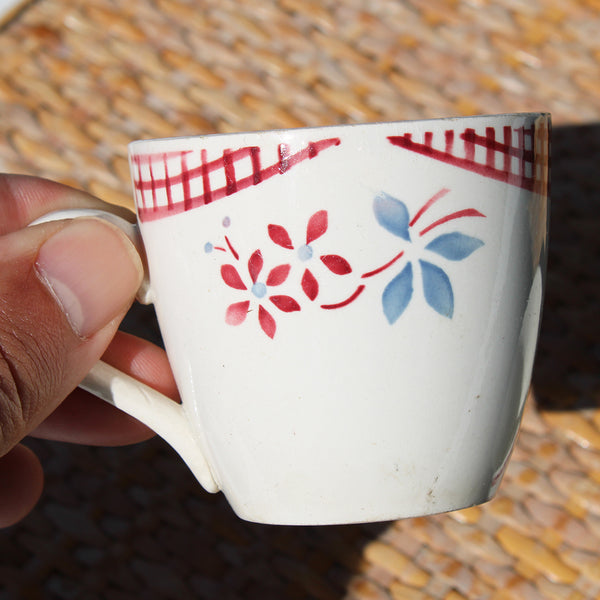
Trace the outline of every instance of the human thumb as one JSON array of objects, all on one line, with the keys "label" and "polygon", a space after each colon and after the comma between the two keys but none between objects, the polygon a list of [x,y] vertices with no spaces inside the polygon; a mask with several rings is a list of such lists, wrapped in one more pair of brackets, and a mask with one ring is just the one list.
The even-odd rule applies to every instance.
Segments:
[{"label": "human thumb", "polygon": [[143,270],[140,258],[129,239],[118,228],[98,219],[75,219],[30,227],[0,237],[0,457],[7,453],[16,443],[42,422],[77,385],[100,357],[113,336],[121,319],[130,305],[141,282]]}]

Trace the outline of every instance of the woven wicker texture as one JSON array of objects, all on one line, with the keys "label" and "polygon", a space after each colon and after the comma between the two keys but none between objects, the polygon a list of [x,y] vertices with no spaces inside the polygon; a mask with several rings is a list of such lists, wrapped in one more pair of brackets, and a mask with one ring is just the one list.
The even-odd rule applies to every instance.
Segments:
[{"label": "woven wicker texture", "polygon": [[[376,600],[488,598],[574,600],[600,597],[600,177],[600,2],[596,0],[155,0],[39,0],[28,4],[0,29],[0,169],[44,176],[80,187],[116,203],[132,206],[125,145],[135,138],[297,126],[546,109],[554,114],[552,231],[545,313],[532,390],[516,449],[497,498],[486,505],[446,515],[371,525],[305,528],[259,526],[237,520],[222,497],[205,494],[172,451],[159,440],[119,449],[77,447],[31,440],[47,471],[46,491],[37,509],[24,522],[0,533],[0,599],[115,599],[143,598]],[[135,307],[125,326],[147,337],[158,337],[151,310]]]}]

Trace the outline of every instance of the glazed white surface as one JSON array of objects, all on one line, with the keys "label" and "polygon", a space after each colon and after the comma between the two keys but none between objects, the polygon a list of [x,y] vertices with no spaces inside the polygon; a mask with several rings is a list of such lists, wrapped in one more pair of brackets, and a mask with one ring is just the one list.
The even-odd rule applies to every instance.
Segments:
[{"label": "glazed white surface", "polygon": [[[339,136],[341,143],[273,178],[204,206],[141,224],[159,322],[188,417],[213,476],[239,516],[266,523],[313,524],[383,520],[455,509],[486,501],[496,489],[516,435],[530,376],[540,316],[543,262],[534,242],[546,233],[545,200],[517,187],[390,145],[386,137],[411,131],[417,140],[427,130],[439,134],[449,127],[495,127],[499,138],[505,125],[515,129],[535,122],[534,115],[346,127],[143,142],[131,146],[134,153],[204,149],[211,158],[228,149],[257,145],[265,156],[283,141],[294,151],[319,138]],[[322,281],[317,301],[307,301],[299,284],[305,264],[297,252],[278,246],[266,235],[270,224],[284,227],[292,240],[303,240],[310,217],[326,209],[328,216],[327,232],[313,244],[320,252],[344,255],[353,272],[336,278],[313,257],[309,264]],[[448,190],[423,216],[423,226],[465,209],[475,209],[485,217],[457,219],[437,227],[435,236],[419,236],[412,230],[410,244],[382,227],[374,213],[374,199],[381,191],[400,201],[413,218],[427,200],[444,189]],[[282,314],[267,299],[252,297],[247,260],[259,248],[263,258],[262,280],[275,265],[290,264],[290,274],[275,292],[298,300],[301,310]],[[425,298],[421,274],[423,258],[436,264],[449,278],[454,296],[452,318],[438,313]],[[413,295],[400,316],[391,324],[382,310],[382,292],[409,261],[413,266]],[[448,260],[426,249],[427,242],[445,232],[457,232],[484,243],[463,260]],[[250,312],[240,325],[226,323],[227,306],[248,299]],[[259,304],[268,309],[278,325],[272,340],[258,322]],[[226,284],[221,270],[224,264],[234,267],[248,289],[239,291]],[[338,303],[361,285],[366,286],[355,300],[340,309],[324,310],[320,306]],[[364,277],[404,247],[403,257],[376,276]]]}]

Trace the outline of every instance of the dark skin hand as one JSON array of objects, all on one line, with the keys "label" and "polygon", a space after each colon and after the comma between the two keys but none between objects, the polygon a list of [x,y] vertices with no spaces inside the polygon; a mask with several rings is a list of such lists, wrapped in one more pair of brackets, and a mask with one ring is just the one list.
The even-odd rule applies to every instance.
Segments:
[{"label": "dark skin hand", "polygon": [[33,177],[0,174],[0,527],[7,527],[19,521],[31,511],[42,493],[43,471],[38,459],[21,441],[27,436],[84,444],[113,446],[139,442],[153,436],[152,432],[136,420],[78,388],[78,384],[99,358],[172,398],[179,398],[165,352],[149,342],[117,331],[118,325],[133,301],[142,276],[141,262],[131,243],[118,229],[98,219],[65,220],[27,227],[30,222],[51,211],[69,208],[99,208],[116,212],[120,210],[84,193],[53,182]]}]

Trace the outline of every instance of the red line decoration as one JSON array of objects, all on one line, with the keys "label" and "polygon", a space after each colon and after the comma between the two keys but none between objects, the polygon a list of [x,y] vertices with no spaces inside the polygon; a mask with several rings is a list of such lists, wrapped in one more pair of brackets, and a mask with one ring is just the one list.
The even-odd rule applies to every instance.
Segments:
[{"label": "red line decoration", "polygon": [[303,161],[314,159],[324,150],[341,144],[340,138],[330,138],[311,143],[292,155],[287,144],[279,144],[276,161],[267,167],[261,166],[261,148],[256,146],[245,147],[234,150],[227,149],[216,159],[208,160],[206,148],[199,151],[162,152],[134,155],[132,159],[134,166],[134,187],[139,219],[143,221],[155,220],[205,205],[261,183],[276,175],[282,175]]},{"label": "red line decoration", "polygon": [[458,211],[441,218],[425,228],[419,232],[419,237],[424,235],[436,227],[453,220],[459,219],[465,217],[486,217],[481,213],[475,209],[471,208]]},{"label": "red line decoration", "polygon": [[536,186],[534,140],[535,126],[515,128],[506,125],[499,133],[494,127],[487,127],[481,134],[472,128],[467,128],[459,133],[451,129],[444,131],[442,140],[435,144],[434,135],[431,131],[424,132],[422,142],[415,141],[411,132],[398,136],[389,136],[388,140],[394,145],[470,171],[532,191]]},{"label": "red line decoration", "polygon": [[329,310],[341,308],[346,306],[350,304],[359,297],[364,290],[366,285],[360,284],[356,289],[351,296],[342,301],[338,303],[332,304],[325,304],[321,305],[321,308]]},{"label": "red line decoration", "polygon": [[364,273],[360,278],[368,278],[378,274],[382,272],[388,268],[398,260],[404,255],[404,251],[401,251],[389,261],[380,267],[373,270],[369,272]]},{"label": "red line decoration", "polygon": [[415,215],[413,219],[409,222],[409,227],[412,227],[431,206],[450,191],[448,188],[443,188],[427,201]]}]

